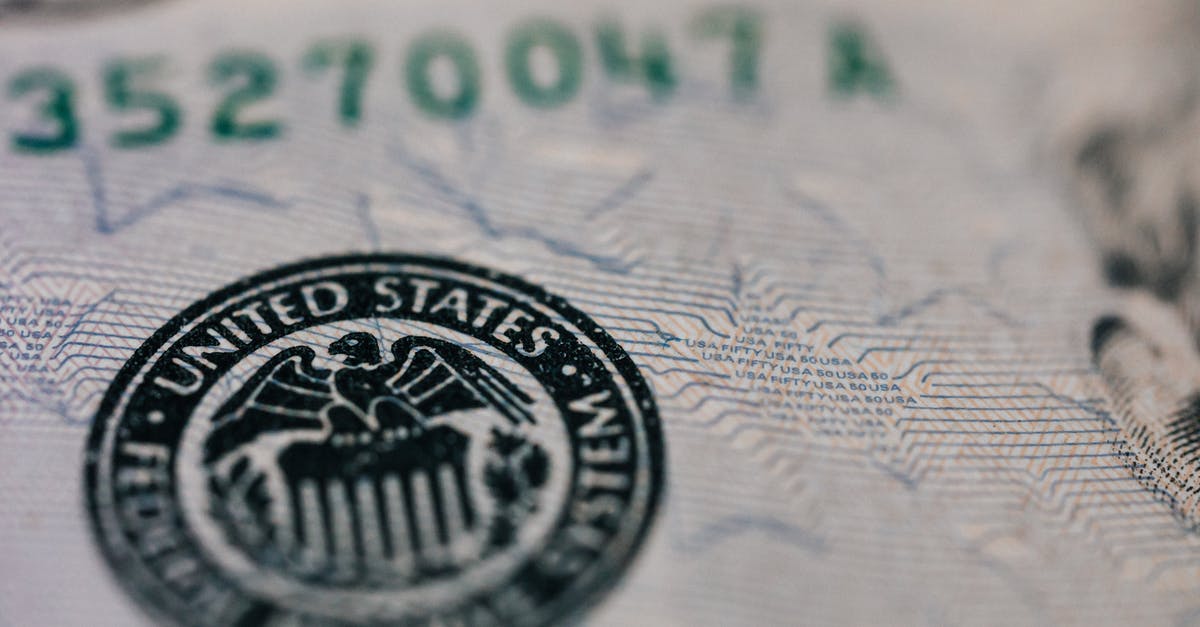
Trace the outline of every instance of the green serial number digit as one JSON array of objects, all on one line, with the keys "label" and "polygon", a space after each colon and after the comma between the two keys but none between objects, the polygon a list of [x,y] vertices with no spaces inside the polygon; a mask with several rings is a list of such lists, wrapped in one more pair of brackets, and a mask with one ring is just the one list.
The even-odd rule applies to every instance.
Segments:
[{"label": "green serial number digit", "polygon": [[75,88],[69,77],[57,70],[46,68],[38,68],[18,74],[9,83],[9,94],[11,98],[21,98],[33,92],[42,92],[46,94],[39,109],[40,117],[49,125],[54,126],[54,132],[46,134],[24,133],[14,133],[10,139],[15,150],[32,153],[49,153],[74,147],[78,139],[78,124],[75,112]]},{"label": "green serial number digit", "polygon": [[889,69],[880,51],[862,25],[854,22],[841,22],[833,25],[829,32],[828,50],[829,60],[828,73],[830,90],[835,96],[846,97],[854,96],[860,90],[883,101],[894,95],[895,85]]},{"label": "green serial number digit", "polygon": [[[509,80],[518,97],[526,104],[540,108],[551,108],[564,104],[574,96],[582,82],[582,49],[579,41],[567,27],[553,20],[539,19],[524,24],[514,29],[509,38],[505,57]],[[547,84],[541,84],[534,75],[532,53],[539,48],[545,49],[555,60],[557,75],[555,79]]]},{"label": "green serial number digit", "polygon": [[676,86],[676,79],[672,66],[672,62],[665,36],[658,30],[647,32],[642,39],[642,54],[639,56],[630,51],[623,30],[615,19],[610,18],[602,21],[596,26],[596,41],[603,66],[610,78],[616,81],[631,83],[644,80],[654,98],[660,99],[670,94]]},{"label": "green serial number digit", "polygon": [[142,128],[120,130],[112,135],[112,143],[119,148],[136,148],[161,144],[173,137],[181,125],[182,113],[180,106],[172,97],[164,93],[137,87],[135,83],[156,77],[162,62],[158,57],[144,59],[122,60],[111,63],[105,68],[103,81],[105,100],[112,109],[121,112],[152,111],[156,114],[156,123]]},{"label": "green serial number digit", "polygon": [[[436,31],[419,36],[409,48],[405,64],[405,77],[408,90],[418,108],[423,112],[433,117],[457,120],[469,116],[474,110],[479,98],[480,86],[480,69],[475,53],[466,39],[456,33],[445,31]],[[435,90],[430,67],[439,58],[445,58],[452,66],[457,87],[452,94],[440,94]]]},{"label": "green serial number digit", "polygon": [[210,80],[214,85],[221,86],[240,81],[239,85],[229,91],[219,103],[213,115],[210,128],[214,136],[223,140],[262,140],[276,137],[282,133],[283,123],[277,120],[261,120],[250,122],[239,119],[242,109],[268,98],[273,94],[277,84],[277,69],[269,58],[257,53],[240,52],[220,55],[210,67]]},{"label": "green serial number digit", "polygon": [[730,83],[735,96],[741,98],[752,96],[758,85],[759,56],[763,41],[762,22],[760,15],[756,12],[745,8],[726,6],[707,10],[697,16],[693,22],[692,29],[695,35],[702,38],[728,38],[731,44],[730,51]]},{"label": "green serial number digit", "polygon": [[347,127],[355,127],[362,118],[362,109],[363,95],[368,77],[374,65],[375,53],[370,43],[357,39],[346,41],[331,41],[318,43],[305,55],[304,66],[311,74],[340,64],[342,72],[338,102],[338,112],[341,123]]}]

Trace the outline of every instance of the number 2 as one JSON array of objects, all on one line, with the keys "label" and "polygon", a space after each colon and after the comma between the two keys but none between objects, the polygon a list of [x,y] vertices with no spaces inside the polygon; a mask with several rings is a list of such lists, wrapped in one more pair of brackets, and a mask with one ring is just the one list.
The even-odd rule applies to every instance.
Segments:
[{"label": "number 2", "polygon": [[210,79],[213,84],[220,86],[240,79],[241,84],[230,90],[218,104],[213,116],[210,127],[213,135],[219,139],[242,140],[262,140],[277,137],[281,132],[284,124],[277,120],[244,121],[238,118],[241,110],[272,95],[277,83],[277,72],[274,64],[268,57],[255,53],[228,53],[218,57],[210,68]]}]

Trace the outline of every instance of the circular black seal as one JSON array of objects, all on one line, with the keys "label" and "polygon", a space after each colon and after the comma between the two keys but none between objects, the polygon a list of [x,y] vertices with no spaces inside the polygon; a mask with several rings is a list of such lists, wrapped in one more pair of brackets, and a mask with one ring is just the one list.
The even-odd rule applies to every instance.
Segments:
[{"label": "circular black seal", "polygon": [[663,476],[663,446],[653,396],[631,360],[595,322],[562,300],[516,278],[450,261],[411,256],[367,255],[314,260],[274,270],[231,285],[189,308],[154,334],[118,373],[96,416],[87,446],[86,493],[97,542],[124,585],[158,616],[190,624],[329,623],[542,624],[579,610],[611,586],[633,557],[655,513]]}]

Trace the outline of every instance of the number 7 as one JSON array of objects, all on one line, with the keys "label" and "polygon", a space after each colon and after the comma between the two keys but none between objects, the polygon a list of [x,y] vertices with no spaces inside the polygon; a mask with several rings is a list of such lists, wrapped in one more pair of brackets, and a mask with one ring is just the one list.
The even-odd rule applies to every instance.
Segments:
[{"label": "number 7", "polygon": [[360,40],[352,40],[344,42],[319,42],[304,56],[304,67],[311,73],[328,68],[338,62],[342,63],[343,71],[339,94],[339,116],[343,126],[352,127],[358,124],[362,114],[362,96],[368,76],[372,68],[374,59],[374,50],[368,42]]}]

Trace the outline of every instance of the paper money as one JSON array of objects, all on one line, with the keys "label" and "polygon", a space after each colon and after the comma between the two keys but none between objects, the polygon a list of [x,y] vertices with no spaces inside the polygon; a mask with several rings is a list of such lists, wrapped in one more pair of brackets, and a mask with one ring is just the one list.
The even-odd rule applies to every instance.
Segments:
[{"label": "paper money", "polygon": [[1103,624],[1196,622],[1200,568],[1196,515],[1195,150],[1195,19],[1185,2],[1124,3],[666,2],[97,2],[0,3],[0,378],[0,625],[267,624]]}]

